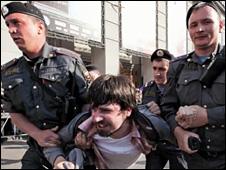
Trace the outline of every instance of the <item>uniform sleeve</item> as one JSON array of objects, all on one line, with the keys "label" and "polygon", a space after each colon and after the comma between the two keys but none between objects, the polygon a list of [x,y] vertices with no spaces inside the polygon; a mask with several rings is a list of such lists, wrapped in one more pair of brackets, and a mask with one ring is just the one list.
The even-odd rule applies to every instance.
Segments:
[{"label": "uniform sleeve", "polygon": [[61,145],[57,147],[44,148],[43,152],[48,161],[53,165],[54,162],[58,156],[62,156],[65,157],[64,151],[63,150],[63,146],[64,146],[68,143],[73,142],[74,135],[75,131],[76,122],[78,121],[79,117],[77,116],[72,119],[69,124],[62,128],[58,133],[61,139],[62,145]]},{"label": "uniform sleeve", "polygon": [[1,111],[11,113],[16,111],[12,104],[10,100],[5,93],[3,93],[5,94],[1,93]]},{"label": "uniform sleeve", "polygon": [[58,156],[62,156],[65,157],[65,156],[62,149],[59,147],[52,147],[50,148],[45,148],[43,151],[44,154],[46,158],[51,164],[52,165],[53,165],[55,161]]},{"label": "uniform sleeve", "polygon": [[78,95],[82,101],[86,103],[87,102],[88,88],[88,82],[85,77],[85,73],[86,75],[84,68],[85,67],[83,63],[84,62],[82,62],[78,60],[77,61],[75,67],[74,76],[75,86],[76,84],[74,91],[75,89],[75,93],[78,93]]},{"label": "uniform sleeve", "polygon": [[173,63],[171,63],[171,66],[170,64],[168,75],[167,74],[168,81],[164,90],[164,91],[162,99],[160,106],[162,113],[162,115],[169,124],[172,131],[172,133],[177,125],[177,124],[175,119],[176,113],[179,107],[179,101],[177,96],[176,87],[175,73],[175,69],[173,67]]},{"label": "uniform sleeve", "polygon": [[220,107],[216,107],[208,109],[207,110],[208,118],[208,122],[209,124],[218,125],[225,125],[225,106],[218,106]]},{"label": "uniform sleeve", "polygon": [[5,85],[8,84],[4,82],[3,84],[3,88],[1,90],[1,109],[3,112],[12,113],[18,112],[23,113],[20,103],[17,103],[15,100],[14,104],[11,100],[13,94],[16,94],[12,91],[14,90],[12,89],[9,90],[7,86],[6,88]]}]

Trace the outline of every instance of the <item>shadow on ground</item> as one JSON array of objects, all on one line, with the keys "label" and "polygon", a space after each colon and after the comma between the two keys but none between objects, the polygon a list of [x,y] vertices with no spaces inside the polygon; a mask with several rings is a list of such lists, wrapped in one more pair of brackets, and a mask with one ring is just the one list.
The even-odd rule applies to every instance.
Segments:
[{"label": "shadow on ground", "polygon": [[1,165],[4,165],[17,163],[21,161],[22,160],[17,160],[7,159],[1,158]]}]

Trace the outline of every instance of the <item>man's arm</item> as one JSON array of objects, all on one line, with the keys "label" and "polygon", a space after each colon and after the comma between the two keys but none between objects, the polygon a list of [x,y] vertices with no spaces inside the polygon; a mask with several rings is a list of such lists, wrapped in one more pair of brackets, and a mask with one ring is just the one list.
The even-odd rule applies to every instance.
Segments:
[{"label": "man's arm", "polygon": [[30,136],[36,140],[41,147],[47,147],[55,146],[55,145],[60,143],[59,138],[59,136],[53,131],[57,129],[52,129],[42,130],[40,129],[27,119],[23,114],[19,113],[10,113],[11,119],[12,121],[17,127],[18,128],[25,133],[26,133]]}]

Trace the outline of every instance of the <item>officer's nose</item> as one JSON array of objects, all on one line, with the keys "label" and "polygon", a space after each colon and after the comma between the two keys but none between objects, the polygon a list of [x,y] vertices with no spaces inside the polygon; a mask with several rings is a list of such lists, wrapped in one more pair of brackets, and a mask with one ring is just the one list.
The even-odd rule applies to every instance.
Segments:
[{"label": "officer's nose", "polygon": [[202,32],[204,29],[202,25],[200,23],[198,27],[198,32]]},{"label": "officer's nose", "polygon": [[8,26],[8,32],[11,34],[18,32],[17,31],[16,27],[12,26]]}]

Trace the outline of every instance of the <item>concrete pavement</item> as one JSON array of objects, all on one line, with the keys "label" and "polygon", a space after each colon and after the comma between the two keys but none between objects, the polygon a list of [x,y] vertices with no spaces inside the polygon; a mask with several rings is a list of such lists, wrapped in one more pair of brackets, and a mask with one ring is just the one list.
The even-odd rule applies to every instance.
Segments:
[{"label": "concrete pavement", "polygon": [[15,140],[9,139],[9,140],[3,143],[1,143],[1,169],[21,169],[21,160],[22,156],[28,147],[25,140]]},{"label": "concrete pavement", "polygon": [[[23,155],[28,147],[25,140],[19,140],[7,139],[9,140],[1,144],[1,169],[21,169],[21,162],[20,162]],[[144,169],[145,165],[145,157],[143,156],[142,155],[140,159],[136,161],[136,164],[131,168],[134,169]]]}]

